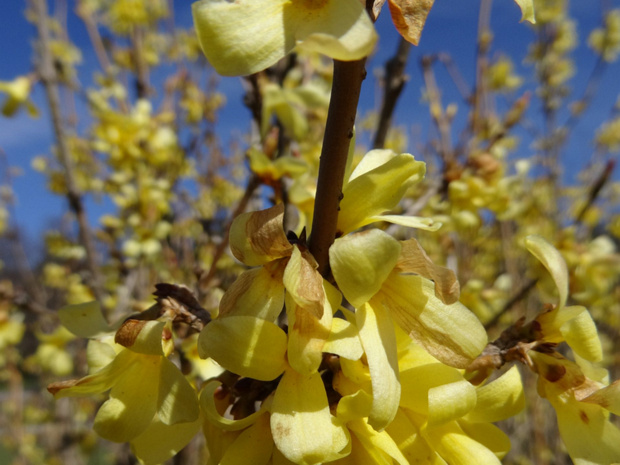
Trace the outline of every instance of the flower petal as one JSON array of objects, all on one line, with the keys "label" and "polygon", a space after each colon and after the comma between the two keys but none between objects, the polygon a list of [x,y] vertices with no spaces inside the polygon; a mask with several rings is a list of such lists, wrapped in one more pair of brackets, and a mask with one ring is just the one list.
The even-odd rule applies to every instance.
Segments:
[{"label": "flower petal", "polygon": [[436,427],[425,427],[420,430],[433,449],[447,462],[451,465],[469,465],[474,463],[478,465],[501,465],[501,463],[495,454],[490,450],[471,437],[458,425],[456,420]]},{"label": "flower petal", "polygon": [[509,437],[495,425],[488,423],[471,423],[463,419],[459,419],[458,424],[469,437],[475,440],[490,450],[501,460],[511,449],[511,443]]},{"label": "flower petal", "polygon": [[304,49],[324,54],[336,60],[349,61],[357,60],[368,56],[372,51],[377,40],[377,35],[374,26],[360,1],[352,0],[324,0],[319,2],[311,1],[293,3],[285,6],[285,14],[290,14],[289,19],[295,23],[296,28],[295,34],[298,41],[302,41],[300,46]]},{"label": "flower petal", "polygon": [[101,311],[100,304],[95,301],[79,304],[66,306],[60,309],[58,313],[59,318],[62,325],[75,335],[84,338],[93,338],[108,332],[112,331],[112,329],[105,319]]},{"label": "flower petal", "polygon": [[[362,419],[348,423],[348,427],[355,435],[365,449],[373,455],[383,452],[393,459],[399,464],[404,465],[409,465],[409,463],[400,450],[394,441],[386,431],[378,432],[367,422]],[[382,461],[377,461],[377,463],[390,463],[384,460]]]},{"label": "flower petal", "polygon": [[358,307],[369,300],[379,290],[397,262],[401,248],[399,242],[381,230],[373,229],[337,239],[329,250],[331,268],[337,283],[344,296],[354,307]]},{"label": "flower petal", "polygon": [[217,319],[211,322],[204,328],[199,337],[198,344],[199,353],[202,358],[210,357],[223,367],[239,375],[265,381],[273,380],[283,372],[286,364],[287,337],[283,330],[276,325],[265,320],[248,316],[232,316],[221,319]]},{"label": "flower petal", "polygon": [[415,160],[411,154],[401,154],[395,156],[383,164],[351,180],[343,189],[343,198],[340,204],[341,210],[338,219],[338,229],[343,235],[370,223],[375,220],[369,218],[394,209],[410,186],[424,177],[425,171],[425,164]]},{"label": "flower petal", "polygon": [[283,455],[293,462],[302,465],[308,465],[332,461],[340,457],[340,453],[346,446],[349,440],[344,428],[334,425],[330,412],[324,385],[319,373],[315,373],[309,376],[302,375],[291,369],[287,369],[277,388],[271,409],[271,429],[274,442]]},{"label": "flower petal", "polygon": [[169,425],[180,423],[194,422],[198,417],[199,410],[196,391],[189,383],[185,377],[173,363],[166,358],[162,358],[161,365],[158,405],[159,404],[158,416],[162,423]]},{"label": "flower petal", "polygon": [[376,215],[368,217],[368,224],[376,222],[386,222],[410,228],[419,229],[427,231],[434,232],[440,229],[443,223],[438,222],[431,218],[413,216],[399,215]]},{"label": "flower petal", "polygon": [[[233,222],[230,229],[230,247],[232,252],[237,259],[249,266],[255,266],[264,264],[277,259],[289,256],[292,251],[292,246],[289,242],[283,229],[284,204],[280,204],[265,210],[245,213],[238,216]],[[223,2],[232,5],[236,3]]]},{"label": "flower petal", "polygon": [[433,263],[419,243],[413,237],[411,239],[401,242],[401,254],[397,264],[397,268],[404,273],[414,273],[433,281],[435,284],[435,295],[446,304],[451,304],[458,300],[460,289],[459,283],[454,272],[447,268],[439,266]]},{"label": "flower petal", "polygon": [[323,309],[325,297],[325,293],[323,287],[323,279],[316,269],[317,268],[315,260],[307,251],[301,252],[297,246],[294,246],[291,255],[284,271],[283,280],[284,285],[287,291],[297,304],[318,319],[322,317],[324,312]]},{"label": "flower petal", "polygon": [[599,390],[582,400],[584,402],[598,404],[615,415],[620,415],[620,380],[617,380],[610,385]]},{"label": "flower petal", "polygon": [[571,349],[580,356],[591,362],[600,362],[603,358],[601,342],[599,338],[596,326],[589,312],[586,310],[574,318],[569,320],[560,327],[561,332]]},{"label": "flower petal", "polygon": [[[157,411],[160,377],[160,368],[163,357],[151,355],[144,355],[132,354],[134,359],[131,368],[118,378],[110,392],[110,397],[100,408],[95,418],[94,425],[95,432],[105,439],[116,442],[129,442],[144,432],[152,421]],[[140,383],[135,382],[140,379]]]},{"label": "flower petal", "polygon": [[524,408],[525,402],[523,387],[518,367],[514,366],[498,378],[483,386],[476,388],[477,396],[477,402],[475,408],[467,414],[466,419],[471,422],[496,422],[514,416]]},{"label": "flower petal", "polygon": [[237,465],[241,464],[266,465],[271,457],[274,444],[271,435],[269,423],[269,415],[260,415],[252,425],[243,431],[227,449],[223,457],[219,462],[219,465]]},{"label": "flower petal", "polygon": [[252,74],[271,66],[293,49],[295,45],[294,34],[288,30],[284,21],[284,6],[288,0],[252,0],[231,2],[224,0],[202,0],[192,5],[194,23],[202,50],[211,64],[219,74],[232,76]]},{"label": "flower petal", "polygon": [[252,316],[264,319],[274,323],[282,311],[284,304],[284,286],[282,282],[282,267],[276,262],[267,264],[261,267],[248,270],[242,273],[223,295],[219,307],[219,317],[232,316]]},{"label": "flower petal", "polygon": [[323,349],[326,341],[329,337],[332,323],[332,312],[329,303],[325,299],[326,307],[320,320],[306,309],[296,304],[292,296],[287,293],[286,298],[286,306],[289,325],[287,358],[289,365],[299,373],[309,375],[317,371],[322,361]]},{"label": "flower petal", "polygon": [[458,368],[465,368],[482,352],[487,342],[487,335],[482,325],[473,313],[459,302],[447,306],[436,297],[433,283],[421,276],[391,274],[386,280],[378,298],[389,308],[395,321],[433,356],[442,362]]},{"label": "flower petal", "polygon": [[99,371],[78,380],[72,380],[53,383],[47,387],[48,391],[53,394],[56,398],[80,396],[102,393],[110,389],[121,375],[138,362],[136,355],[131,352],[123,349],[115,358],[113,362],[103,368]]},{"label": "flower petal", "polygon": [[396,346],[396,338],[392,321],[389,314],[383,306],[375,302],[371,304],[364,304],[357,309],[356,318],[360,339],[365,352],[371,377],[373,402],[368,421],[370,425],[378,431],[383,430],[393,419],[398,408],[401,394]]},{"label": "flower petal", "polygon": [[332,327],[328,338],[322,350],[327,353],[332,353],[351,360],[359,360],[363,354],[363,350],[356,326],[341,318],[333,318],[332,323]]},{"label": "flower petal", "polygon": [[536,23],[535,17],[535,13],[534,4],[533,0],[514,0],[520,8],[522,13],[521,21],[527,21],[533,24]]},{"label": "flower petal", "polygon": [[417,425],[404,413],[403,409],[399,409],[393,422],[386,428],[386,432],[390,435],[406,459],[412,464],[437,465],[446,465],[446,462],[441,459],[430,447],[426,441],[419,432]]},{"label": "flower petal", "polygon": [[406,0],[389,0],[389,7],[394,24],[399,33],[408,41],[417,46],[427,17],[435,0],[418,0],[414,1]]},{"label": "flower petal", "polygon": [[566,303],[568,294],[568,271],[564,260],[559,251],[548,242],[540,236],[530,235],[525,240],[525,245],[529,252],[533,254],[547,269],[555,283],[559,294],[559,300],[558,307],[564,307]]},{"label": "flower petal", "polygon": [[460,380],[455,382],[447,384],[443,384],[429,389],[428,394],[428,425],[433,426],[443,424],[462,417],[474,408],[477,400],[475,387],[466,380]]},{"label": "flower petal", "polygon": [[145,465],[156,465],[164,462],[175,455],[188,444],[200,429],[201,423],[201,419],[197,417],[196,421],[185,423],[179,423],[172,426],[165,424],[156,416],[154,420],[144,432],[131,441],[131,450],[140,460]]}]

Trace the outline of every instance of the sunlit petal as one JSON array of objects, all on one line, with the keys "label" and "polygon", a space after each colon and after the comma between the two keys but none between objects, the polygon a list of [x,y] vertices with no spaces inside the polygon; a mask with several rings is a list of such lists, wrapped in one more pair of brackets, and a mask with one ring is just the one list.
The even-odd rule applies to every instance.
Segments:
[{"label": "sunlit petal", "polygon": [[369,230],[337,239],[329,251],[331,268],[337,283],[344,296],[354,307],[358,307],[369,300],[379,290],[397,262],[401,248],[399,242],[384,232],[376,229]]},{"label": "sunlit petal", "polygon": [[[282,228],[283,223],[284,207],[282,203],[265,210],[245,213],[238,216],[233,222],[230,229],[230,249],[237,259],[249,266],[255,266],[264,264],[277,259],[289,256],[292,250],[292,246],[289,242]],[[232,4],[224,1],[223,3]]]},{"label": "sunlit petal", "polygon": [[568,272],[565,261],[559,252],[543,238],[535,235],[530,235],[525,240],[526,247],[545,267],[549,272],[554,281],[558,291],[559,297],[559,307],[563,307],[566,303],[568,292]]},{"label": "sunlit petal", "polygon": [[211,357],[223,367],[239,375],[266,381],[274,379],[282,373],[286,365],[287,337],[283,330],[276,325],[265,320],[248,316],[232,316],[210,322],[201,332],[198,342],[199,353],[202,358]]},{"label": "sunlit petal", "polygon": [[373,303],[371,304],[364,304],[357,309],[356,317],[359,334],[366,356],[371,376],[373,403],[368,420],[369,424],[378,431],[382,430],[393,420],[400,401],[401,389],[399,378],[398,361],[396,347],[396,339],[392,322],[388,312],[382,305]]},{"label": "sunlit petal", "polygon": [[252,425],[243,431],[227,449],[224,455],[218,465],[239,465],[243,464],[262,465],[266,465],[271,457],[274,446],[269,425],[269,415],[260,415]]},{"label": "sunlit petal", "polygon": [[252,316],[274,322],[282,311],[284,303],[284,287],[282,283],[282,267],[269,263],[264,266],[248,270],[242,273],[224,294],[220,302],[219,311],[219,317],[234,315],[239,316],[243,315]]},{"label": "sunlit petal", "polygon": [[274,442],[283,455],[293,462],[302,465],[308,465],[326,462],[339,458],[339,453],[347,446],[348,438],[343,428],[333,424],[323,382],[320,375],[316,373],[309,376],[302,375],[291,369],[287,369],[276,391],[271,409],[271,429]]},{"label": "sunlit petal", "polygon": [[390,210],[394,209],[410,186],[424,177],[425,169],[424,163],[415,160],[411,154],[401,154],[395,156],[385,163],[353,179],[343,189],[343,199],[340,204],[341,211],[338,220],[338,229],[343,235],[374,221],[370,218]]},{"label": "sunlit petal", "polygon": [[160,371],[160,380],[158,405],[159,403],[158,417],[164,424],[171,425],[187,422],[194,422],[198,417],[198,402],[196,392],[181,372],[172,362],[162,357]]},{"label": "sunlit petal", "polygon": [[58,312],[58,316],[62,325],[71,332],[77,336],[87,338],[91,338],[96,337],[111,331],[112,329],[103,316],[99,303],[95,301],[72,305],[61,308]]},{"label": "sunlit petal", "polygon": [[433,356],[442,362],[458,368],[465,368],[482,352],[487,342],[486,332],[480,322],[473,313],[459,302],[447,305],[435,296],[434,283],[422,277],[392,273],[385,281],[384,287],[376,298],[380,299],[390,310],[391,315],[403,330],[408,333]]},{"label": "sunlit petal", "polygon": [[514,365],[508,371],[498,378],[483,386],[476,388],[477,396],[477,402],[475,408],[465,417],[472,422],[496,422],[510,417],[515,415],[523,409],[525,405],[525,400],[521,378],[518,368]]}]

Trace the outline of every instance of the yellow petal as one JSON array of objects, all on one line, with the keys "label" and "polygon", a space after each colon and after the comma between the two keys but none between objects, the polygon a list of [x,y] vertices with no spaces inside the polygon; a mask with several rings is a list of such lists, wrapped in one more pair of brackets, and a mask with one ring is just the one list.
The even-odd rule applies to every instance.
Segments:
[{"label": "yellow petal", "polygon": [[162,343],[162,339],[165,323],[160,321],[154,321],[138,320],[129,318],[123,323],[115,335],[115,342],[127,348],[133,352],[148,355],[164,356]]},{"label": "yellow petal", "polygon": [[198,347],[201,358],[211,357],[223,367],[239,375],[265,381],[277,378],[283,371],[286,365],[287,337],[283,330],[276,325],[265,320],[248,316],[232,316],[212,321],[201,332],[198,342]]},{"label": "yellow petal", "polygon": [[487,335],[482,325],[473,313],[459,302],[447,305],[436,297],[433,283],[422,277],[392,273],[385,282],[380,294],[376,298],[382,301],[400,327],[412,337],[432,355],[443,363],[459,368],[466,368],[482,351],[487,343]]},{"label": "yellow petal", "polygon": [[386,428],[386,432],[390,435],[404,456],[411,464],[426,465],[446,465],[446,462],[441,459],[430,447],[426,441],[419,432],[418,428],[404,412],[403,409],[399,409],[393,422]]},{"label": "yellow petal", "polygon": [[295,45],[294,35],[286,30],[283,10],[286,0],[256,0],[233,2],[222,0],[203,0],[192,4],[194,23],[202,50],[213,67],[222,75],[242,75],[255,73],[271,66],[293,49]]},{"label": "yellow petal", "polygon": [[48,391],[53,394],[56,398],[81,396],[101,393],[110,389],[122,374],[128,371],[135,365],[139,363],[139,356],[127,350],[122,350],[115,358],[113,362],[103,368],[99,371],[78,380],[72,380],[53,383],[47,387]]},{"label": "yellow petal", "polygon": [[[237,259],[249,266],[255,266],[264,264],[277,259],[289,256],[292,251],[292,247],[283,230],[283,224],[284,204],[279,204],[266,210],[245,213],[238,216],[233,222],[230,229],[230,249]],[[231,3],[224,1],[222,3],[230,5],[237,5],[237,3]]]},{"label": "yellow petal", "polygon": [[511,443],[509,437],[495,425],[488,423],[471,423],[461,418],[458,422],[458,424],[469,437],[475,440],[490,450],[500,459],[504,458],[511,448]]},{"label": "yellow petal", "polygon": [[514,416],[524,408],[525,404],[525,400],[521,378],[518,368],[514,366],[498,378],[487,384],[476,389],[477,395],[477,402],[475,408],[465,418],[471,422],[496,422]]},{"label": "yellow petal", "polygon": [[271,457],[274,444],[271,435],[269,423],[269,415],[261,415],[252,425],[243,431],[227,449],[224,455],[218,465],[239,465],[243,464],[262,465],[266,465]]},{"label": "yellow petal", "polygon": [[192,5],[195,25],[201,46],[208,60],[220,74],[229,75],[253,74],[274,64],[292,50],[299,41],[306,41],[306,47],[340,60],[353,60],[362,58],[370,53],[377,38],[373,26],[362,5],[355,0],[317,2],[298,2],[258,0],[230,2],[223,0],[203,0]]},{"label": "yellow petal", "polygon": [[323,348],[324,352],[334,354],[352,360],[358,360],[363,354],[363,349],[358,334],[357,327],[342,318],[333,318],[331,331],[328,338]]},{"label": "yellow petal", "polygon": [[423,428],[421,431],[424,436],[433,449],[450,465],[469,465],[473,464],[482,465],[501,465],[501,463],[495,454],[490,450],[471,437],[458,425],[455,421],[438,426]]},{"label": "yellow petal", "polygon": [[401,154],[393,157],[383,164],[354,178],[343,189],[343,198],[340,204],[341,210],[338,219],[338,229],[343,235],[375,221],[370,218],[395,208],[402,198],[406,191],[411,185],[424,177],[425,169],[424,163],[415,160],[411,154]]},{"label": "yellow petal", "polygon": [[594,362],[600,362],[603,356],[601,343],[598,334],[595,324],[589,312],[586,310],[574,318],[568,321],[561,326],[560,330],[566,341],[574,352],[589,361]]},{"label": "yellow petal", "polygon": [[266,404],[263,402],[260,409],[244,418],[238,420],[234,420],[221,416],[215,402],[214,396],[217,390],[222,384],[218,381],[209,381],[200,394],[200,406],[207,419],[218,428],[227,431],[239,431],[246,428],[254,423],[258,418],[266,412]]},{"label": "yellow petal", "polygon": [[413,216],[397,215],[375,215],[368,218],[368,224],[376,222],[386,222],[410,228],[420,229],[433,232],[441,229],[442,223],[436,221],[431,218]]},{"label": "yellow petal", "polygon": [[319,463],[332,461],[340,457],[340,453],[346,446],[348,442],[348,436],[342,427],[334,425],[329,409],[326,392],[320,374],[316,373],[309,376],[302,375],[291,369],[287,369],[277,388],[271,409],[271,428],[273,439],[277,447],[284,456],[293,462],[302,465],[313,465]]},{"label": "yellow petal", "polygon": [[95,301],[72,305],[61,308],[58,313],[61,324],[71,332],[77,336],[85,338],[93,338],[111,331],[112,330],[103,316],[99,303]]},{"label": "yellow petal", "polygon": [[337,410],[337,414],[338,420],[344,423],[369,416],[372,406],[373,401],[372,396],[363,390],[360,389],[353,394],[343,396],[338,403]]},{"label": "yellow petal", "polygon": [[447,384],[443,384],[429,389],[428,394],[428,423],[429,427],[446,423],[453,420],[460,418],[469,412],[475,407],[477,399],[475,386],[465,380],[460,380],[455,382]]},{"label": "yellow petal", "polygon": [[[386,431],[378,432],[374,429],[364,420],[358,420],[349,423],[348,427],[355,435],[365,449],[373,455],[384,453],[393,459],[399,464],[404,465],[409,465],[409,463],[397,446],[394,441]],[[385,460],[375,462],[377,463],[390,463]],[[369,463],[367,462],[359,462],[362,463]]]},{"label": "yellow petal", "polygon": [[297,41],[302,41],[301,46],[306,50],[311,50],[328,56],[336,60],[347,61],[357,60],[367,56],[371,53],[377,40],[377,36],[372,23],[361,2],[354,0],[328,0],[319,2],[311,1],[289,3],[285,9],[285,14],[290,13],[290,19],[294,21],[296,29],[295,33]]},{"label": "yellow petal", "polygon": [[565,261],[559,252],[553,246],[540,236],[530,235],[525,240],[526,247],[545,267],[549,272],[555,283],[559,294],[559,302],[558,307],[563,307],[566,303],[568,292],[568,272]]},{"label": "yellow petal", "polygon": [[156,416],[154,420],[144,432],[131,441],[131,450],[140,460],[145,465],[159,465],[175,455],[188,444],[200,429],[202,419],[198,418],[194,422],[183,423],[179,423],[172,426],[165,424]]},{"label": "yellow petal", "polygon": [[251,269],[243,272],[224,294],[220,302],[219,311],[219,317],[232,316],[252,316],[264,319],[274,323],[282,311],[284,304],[284,286],[282,282],[282,267],[277,263],[269,263],[262,267]]},{"label": "yellow petal", "polygon": [[379,290],[397,262],[401,248],[399,242],[384,232],[377,229],[372,229],[357,234],[346,236],[336,240],[329,251],[331,268],[337,283],[344,296],[354,307],[358,307],[369,300]]},{"label": "yellow petal", "polygon": [[615,415],[620,415],[620,380],[617,380],[610,385],[597,391],[581,401],[585,402],[597,404],[609,411]]},{"label": "yellow petal", "polygon": [[357,309],[356,318],[360,339],[365,352],[371,376],[373,403],[368,420],[369,424],[378,431],[382,430],[393,420],[399,405],[401,390],[399,378],[398,361],[396,349],[396,338],[392,321],[387,311],[379,304],[364,304]]},{"label": "yellow petal", "polygon": [[176,366],[166,358],[162,358],[160,372],[159,397],[158,402],[159,406],[158,415],[160,421],[167,425],[171,425],[196,421],[199,412],[197,396],[196,392]]},{"label": "yellow petal", "polygon": [[298,373],[309,375],[317,371],[322,361],[323,349],[329,336],[332,323],[332,310],[326,299],[323,315],[320,320],[303,307],[296,304],[292,296],[287,293],[286,300],[286,306],[289,326],[288,335],[288,362]]},{"label": "yellow petal", "polygon": [[[150,355],[135,355],[137,362],[132,365],[130,371],[125,372],[123,376],[119,377],[110,392],[110,397],[100,408],[95,418],[94,427],[95,432],[105,439],[116,442],[129,442],[144,432],[152,421],[158,409],[160,367],[163,357]],[[140,379],[140,383],[136,383],[136,379]]]},{"label": "yellow petal", "polygon": [[427,17],[435,0],[389,0],[389,7],[393,21],[399,33],[408,41],[417,46]]},{"label": "yellow petal", "polygon": [[577,401],[572,397],[564,400],[557,398],[549,398],[555,408],[561,437],[574,463],[578,465],[603,465],[620,463],[620,430],[609,421],[607,411],[598,405]]},{"label": "yellow petal", "polygon": [[316,263],[311,255],[306,250],[303,254],[296,245],[292,251],[290,259],[284,271],[283,280],[284,285],[287,291],[287,295],[291,296],[297,304],[318,319],[323,316],[323,309],[325,297],[325,293],[323,287],[323,279],[316,269]]},{"label": "yellow petal", "polygon": [[534,2],[533,0],[514,0],[520,8],[522,13],[521,21],[527,21],[533,24],[536,23],[535,17]]},{"label": "yellow petal", "polygon": [[435,295],[445,303],[450,304],[458,300],[460,289],[459,283],[454,272],[447,268],[435,265],[414,237],[401,243],[402,248],[400,257],[397,264],[397,268],[404,273],[414,273],[433,281],[435,284]]}]

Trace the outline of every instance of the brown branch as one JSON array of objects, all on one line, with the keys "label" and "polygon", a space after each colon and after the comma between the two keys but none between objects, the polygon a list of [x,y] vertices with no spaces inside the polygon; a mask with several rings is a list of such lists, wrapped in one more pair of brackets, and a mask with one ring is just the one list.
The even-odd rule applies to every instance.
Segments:
[{"label": "brown branch", "polygon": [[499,321],[499,319],[515,305],[527,296],[528,293],[534,288],[538,281],[538,279],[530,279],[519,291],[508,300],[499,312],[495,314],[491,320],[484,324],[485,329],[489,329],[495,326]]},{"label": "brown branch", "polygon": [[391,125],[392,117],[397,101],[403,90],[405,85],[409,78],[405,73],[405,69],[412,44],[401,36],[396,54],[385,64],[385,77],[383,102],[378,125],[373,144],[373,148],[380,148],[384,147],[388,131]]},{"label": "brown branch", "polygon": [[598,197],[603,187],[609,180],[615,168],[616,162],[615,160],[609,160],[604,169],[591,187],[586,204],[583,207],[575,219],[575,223],[581,223],[587,212],[592,206]]},{"label": "brown branch", "polygon": [[78,224],[80,241],[86,251],[86,262],[91,275],[91,287],[96,299],[101,301],[103,296],[102,285],[102,280],[98,266],[94,241],[85,210],[81,193],[76,185],[73,162],[67,142],[61,114],[59,92],[56,71],[54,67],[52,53],[50,49],[50,33],[48,23],[47,0],[30,0],[36,16],[36,25],[39,37],[38,48],[38,71],[45,90],[50,110],[52,122],[57,144],[59,160],[62,166],[67,191],[66,195],[70,208],[76,217]]},{"label": "brown branch", "polygon": [[336,237],[339,206],[342,196],[343,181],[348,153],[353,135],[353,130],[362,82],[366,76],[365,65],[365,59],[348,62],[334,60],[333,82],[324,138],[321,153],[313,219],[312,233],[310,237],[309,250],[317,261],[319,273],[326,277],[329,272],[329,248],[333,243]]}]

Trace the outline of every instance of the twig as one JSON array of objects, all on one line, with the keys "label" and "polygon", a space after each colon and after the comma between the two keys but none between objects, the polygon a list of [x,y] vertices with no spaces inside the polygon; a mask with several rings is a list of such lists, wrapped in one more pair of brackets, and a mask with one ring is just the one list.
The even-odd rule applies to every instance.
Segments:
[{"label": "twig", "polygon": [[41,81],[44,86],[50,109],[52,122],[57,144],[59,160],[63,168],[63,172],[67,190],[66,194],[70,208],[77,217],[80,241],[85,248],[87,265],[91,275],[91,287],[96,299],[101,301],[103,296],[102,287],[102,280],[98,266],[94,242],[83,203],[82,196],[75,182],[73,163],[67,142],[61,114],[57,77],[50,48],[50,34],[48,23],[47,5],[46,0],[30,0],[34,10],[39,37],[38,50],[39,54],[38,69]]},{"label": "twig", "polygon": [[405,69],[411,47],[411,43],[401,37],[400,38],[396,54],[386,63],[385,68],[384,97],[378,125],[373,144],[373,148],[380,148],[384,147],[387,134],[392,121],[392,117],[397,101],[403,90],[405,85],[409,78],[405,73]]},{"label": "twig", "polygon": [[581,223],[584,217],[587,212],[591,207],[598,197],[601,191],[604,186],[609,180],[615,168],[616,162],[615,160],[609,160],[606,165],[604,169],[591,187],[586,204],[583,207],[575,219],[574,223]]},{"label": "twig", "polygon": [[329,248],[333,243],[336,237],[339,206],[342,196],[343,181],[349,148],[353,135],[353,130],[362,83],[366,75],[365,58],[357,61],[346,62],[335,60],[333,82],[327,119],[320,160],[312,230],[310,238],[309,249],[318,264],[318,270],[323,276],[327,276],[329,272]]},{"label": "twig", "polygon": [[498,323],[499,319],[515,305],[519,302],[534,288],[538,281],[538,279],[531,279],[514,295],[508,300],[499,312],[495,314],[493,318],[484,324],[485,329],[489,329],[493,327]]}]

